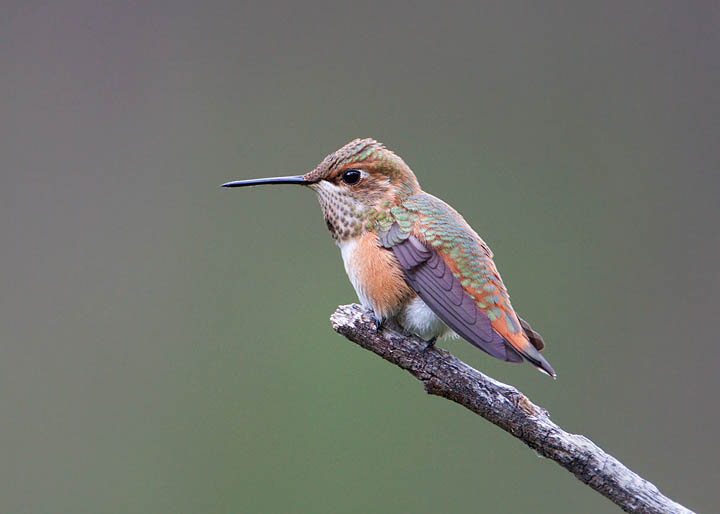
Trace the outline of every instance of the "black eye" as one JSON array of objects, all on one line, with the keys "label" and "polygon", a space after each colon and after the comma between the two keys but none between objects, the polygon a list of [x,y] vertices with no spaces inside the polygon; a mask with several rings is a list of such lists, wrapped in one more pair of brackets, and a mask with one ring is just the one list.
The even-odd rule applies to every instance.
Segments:
[{"label": "black eye", "polygon": [[348,169],[342,174],[342,179],[346,184],[351,185],[356,184],[360,180],[361,176],[361,172],[356,169]]}]

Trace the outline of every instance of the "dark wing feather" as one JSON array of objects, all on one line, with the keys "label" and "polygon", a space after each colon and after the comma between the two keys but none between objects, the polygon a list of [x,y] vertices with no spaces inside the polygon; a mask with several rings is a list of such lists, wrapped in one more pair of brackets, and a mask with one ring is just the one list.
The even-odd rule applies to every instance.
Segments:
[{"label": "dark wing feather", "polygon": [[403,269],[407,283],[439,318],[460,336],[487,353],[499,359],[512,362],[521,362],[523,357],[492,328],[490,320],[486,314],[476,306],[474,301],[463,289],[461,284],[437,252],[427,247],[414,236],[410,235],[398,242],[396,238],[391,238],[395,244],[390,246]]},{"label": "dark wing feather", "polygon": [[541,335],[537,332],[523,319],[518,316],[518,319],[523,330],[526,335],[531,343],[538,351],[543,350],[545,346],[544,341]]}]

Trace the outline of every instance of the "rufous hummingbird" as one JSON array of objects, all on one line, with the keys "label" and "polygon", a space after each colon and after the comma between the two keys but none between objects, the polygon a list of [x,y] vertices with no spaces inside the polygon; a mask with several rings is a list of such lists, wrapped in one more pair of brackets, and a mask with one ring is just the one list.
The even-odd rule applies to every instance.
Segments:
[{"label": "rufous hummingbird", "polygon": [[540,353],[544,346],[543,338],[515,313],[504,285],[494,263],[490,248],[454,209],[441,200],[423,191],[410,167],[398,156],[373,139],[356,139],[328,156],[313,170],[303,175],[226,182],[222,187],[240,187],[267,184],[293,184],[307,186],[317,194],[327,226],[341,252],[346,272],[363,306],[373,311],[378,329],[386,320],[391,320],[407,332],[418,336],[432,345],[439,336],[458,335],[494,357],[509,362],[522,362],[523,357],[539,370],[555,378],[555,371]]}]

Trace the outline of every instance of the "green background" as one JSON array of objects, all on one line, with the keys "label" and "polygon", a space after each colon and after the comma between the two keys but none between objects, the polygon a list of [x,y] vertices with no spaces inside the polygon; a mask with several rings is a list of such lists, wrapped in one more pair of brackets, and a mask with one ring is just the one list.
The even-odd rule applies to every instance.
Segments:
[{"label": "green background", "polygon": [[451,203],[491,245],[516,309],[546,337],[548,358],[560,375],[557,383],[525,366],[504,365],[460,341],[440,344],[492,377],[518,386],[569,431],[585,434],[674,499],[701,512],[718,511],[718,388],[720,116],[720,4],[714,1],[394,3],[390,2],[4,2],[0,20],[0,290],[0,511],[9,513],[440,512],[617,512],[611,503],[501,430],[450,402],[425,395],[417,381],[332,332],[328,318],[338,304],[356,300],[312,193],[292,186],[224,191],[217,186],[226,180],[308,172],[327,154],[355,137],[376,137],[405,158],[426,190]]}]

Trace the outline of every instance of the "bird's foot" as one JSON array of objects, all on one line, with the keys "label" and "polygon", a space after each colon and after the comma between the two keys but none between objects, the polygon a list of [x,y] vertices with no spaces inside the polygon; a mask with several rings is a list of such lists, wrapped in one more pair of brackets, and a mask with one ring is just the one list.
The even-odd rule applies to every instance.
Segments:
[{"label": "bird's foot", "polygon": [[382,328],[384,324],[384,320],[382,319],[380,319],[375,316],[374,315],[373,319],[376,330],[377,331],[379,332]]},{"label": "bird's foot", "polygon": [[434,348],[437,338],[437,336],[434,337],[427,341],[425,346],[422,350],[422,354],[429,350],[433,348]]}]

